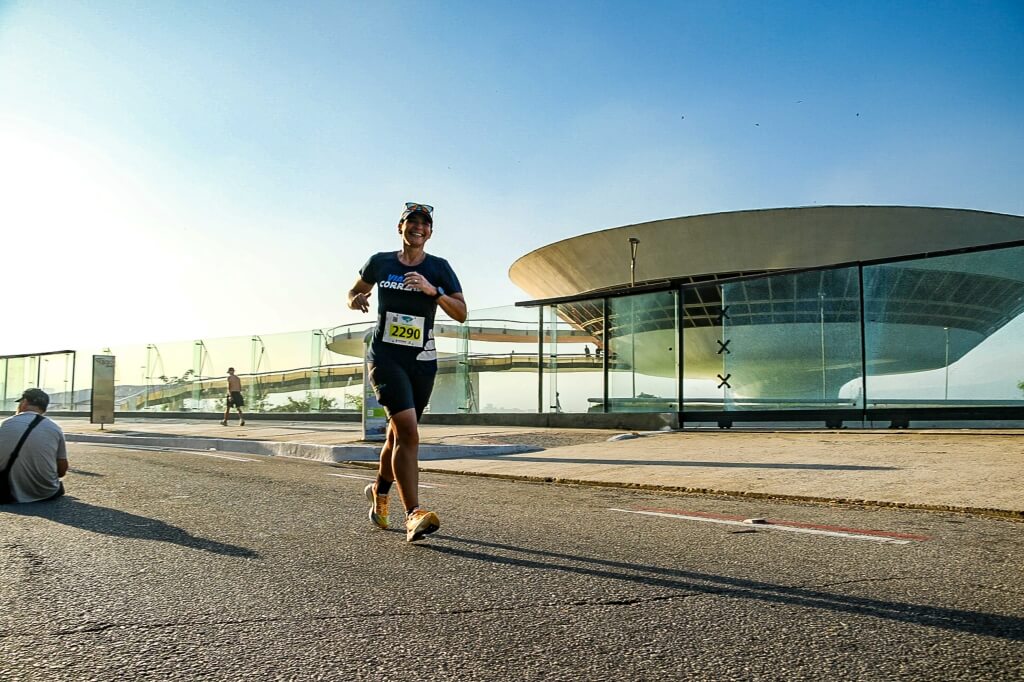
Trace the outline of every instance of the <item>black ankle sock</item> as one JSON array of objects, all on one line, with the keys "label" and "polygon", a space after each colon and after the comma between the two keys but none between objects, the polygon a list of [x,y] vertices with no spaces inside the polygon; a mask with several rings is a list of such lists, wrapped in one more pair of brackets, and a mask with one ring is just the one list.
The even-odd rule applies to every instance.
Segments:
[{"label": "black ankle sock", "polygon": [[393,482],[385,480],[378,475],[376,479],[376,495],[387,495]]}]

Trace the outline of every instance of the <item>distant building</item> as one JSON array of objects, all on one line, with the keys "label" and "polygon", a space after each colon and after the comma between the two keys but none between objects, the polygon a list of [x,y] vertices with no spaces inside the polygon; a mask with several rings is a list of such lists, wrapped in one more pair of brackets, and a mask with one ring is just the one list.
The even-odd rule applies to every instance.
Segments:
[{"label": "distant building", "polygon": [[[734,365],[733,387],[748,397],[835,397],[841,386],[861,374],[860,351],[861,315],[857,267],[831,268],[789,279],[754,279],[718,287],[720,281],[742,276],[879,261],[886,259],[1024,240],[1024,217],[958,209],[884,206],[830,206],[739,211],[668,219],[602,230],[559,241],[522,256],[509,268],[511,280],[536,300],[577,297],[558,306],[560,317],[598,341],[605,332],[600,297],[631,285],[629,238],[640,239],[635,265],[636,286],[665,281],[700,285],[686,288],[683,303],[685,377],[714,379]],[[864,284],[864,331],[874,351],[867,361],[872,374],[895,374],[946,367],[1024,311],[1024,269],[1020,250],[1006,250],[978,258],[948,258],[878,267]],[[634,339],[635,365],[650,375],[670,377],[677,371],[675,354],[665,350],[676,345],[676,308],[668,296],[651,296],[648,303],[636,298],[630,314],[611,314],[609,332]],[[804,371],[797,360],[828,352],[827,371]],[[733,344],[721,353],[724,325]],[[593,303],[577,299],[582,294],[595,294]]]}]

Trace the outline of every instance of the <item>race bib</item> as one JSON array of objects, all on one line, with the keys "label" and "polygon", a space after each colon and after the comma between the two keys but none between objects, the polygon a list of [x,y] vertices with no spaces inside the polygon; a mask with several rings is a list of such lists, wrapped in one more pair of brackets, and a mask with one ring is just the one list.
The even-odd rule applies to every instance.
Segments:
[{"label": "race bib", "polygon": [[425,318],[389,312],[385,312],[385,327],[383,337],[384,342],[405,346],[421,348],[424,342],[424,334]]}]

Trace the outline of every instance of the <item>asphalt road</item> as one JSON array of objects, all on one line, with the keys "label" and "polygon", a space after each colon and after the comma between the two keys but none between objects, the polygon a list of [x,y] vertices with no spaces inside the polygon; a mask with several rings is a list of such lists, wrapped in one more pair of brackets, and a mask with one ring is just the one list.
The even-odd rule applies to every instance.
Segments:
[{"label": "asphalt road", "polygon": [[[441,532],[410,545],[398,530],[381,531],[368,524],[362,489],[372,472],[362,468],[258,457],[131,449],[72,444],[69,496],[55,503],[0,507],[0,680],[659,680],[696,679],[719,680],[1005,680],[1024,678],[1024,523],[933,513],[755,502],[618,489],[547,485],[438,474],[423,475],[423,500],[441,514]],[[801,532],[760,525],[714,523],[731,516],[772,520],[914,535],[905,544]],[[400,526],[396,499],[391,522]]]}]

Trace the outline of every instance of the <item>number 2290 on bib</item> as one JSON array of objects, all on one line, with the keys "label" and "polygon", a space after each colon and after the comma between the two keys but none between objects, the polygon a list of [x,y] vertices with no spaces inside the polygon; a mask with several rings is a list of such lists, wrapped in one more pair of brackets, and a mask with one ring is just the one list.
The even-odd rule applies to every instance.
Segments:
[{"label": "number 2290 on bib", "polygon": [[389,312],[385,313],[385,328],[382,341],[393,344],[414,347],[422,347],[425,318]]}]

